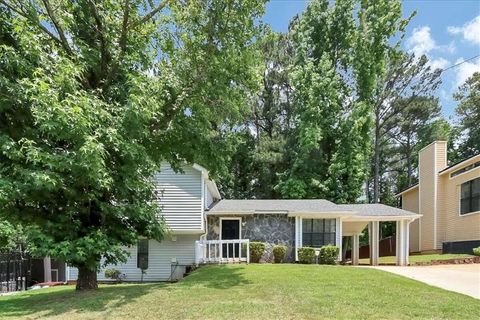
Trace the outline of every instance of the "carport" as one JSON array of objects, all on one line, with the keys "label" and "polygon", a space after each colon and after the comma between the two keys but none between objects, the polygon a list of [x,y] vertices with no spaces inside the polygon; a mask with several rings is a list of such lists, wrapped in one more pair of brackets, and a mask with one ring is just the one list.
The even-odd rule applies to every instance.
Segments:
[{"label": "carport", "polygon": [[360,249],[359,237],[366,226],[368,226],[370,255],[370,265],[379,265],[379,259],[380,222],[396,222],[396,264],[400,266],[405,266],[409,264],[409,226],[412,221],[421,217],[421,215],[408,211],[380,204],[356,204],[352,205],[338,205],[346,211],[351,211],[352,215],[341,218],[342,226],[342,236],[352,236],[352,265],[359,265],[359,247]]}]

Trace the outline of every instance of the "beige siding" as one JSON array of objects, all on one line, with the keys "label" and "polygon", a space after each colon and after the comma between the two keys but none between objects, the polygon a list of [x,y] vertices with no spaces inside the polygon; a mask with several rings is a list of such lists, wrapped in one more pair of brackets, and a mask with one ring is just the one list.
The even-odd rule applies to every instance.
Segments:
[{"label": "beige siding", "polygon": [[435,149],[434,145],[430,145],[421,151],[419,157],[419,195],[420,201],[419,212],[423,215],[420,219],[420,231],[421,235],[420,246],[420,250],[434,250],[434,224],[435,192],[435,155],[434,153]]},{"label": "beige siding", "polygon": [[[143,281],[168,281],[175,265],[172,261],[173,258],[179,265],[190,265],[194,264],[195,260],[194,244],[195,240],[199,240],[199,235],[179,235],[174,237],[174,242],[171,237],[160,242],[153,240],[149,240],[149,267],[143,277]],[[109,265],[99,271],[97,275],[98,279],[102,281],[111,279],[105,278],[104,274],[105,268],[115,268],[121,271],[126,276],[125,281],[140,281],[142,278],[141,270],[137,266],[137,246],[133,246],[125,249],[131,254],[126,263],[115,265]],[[69,269],[69,280],[76,281],[78,276],[78,269],[71,267]]]},{"label": "beige siding", "polygon": [[[419,194],[418,187],[407,192],[402,195],[402,209],[417,213],[419,213]],[[419,252],[419,219],[417,219],[410,224],[409,236],[409,240],[410,252]]]},{"label": "beige siding", "polygon": [[[440,181],[444,187],[444,194],[440,201],[442,207],[444,208],[442,214],[444,215],[445,219],[443,231],[445,241],[476,240],[480,240],[480,212],[460,216],[459,212],[460,212],[459,204],[460,200],[460,188],[461,184],[470,180],[480,177],[480,168],[476,168],[463,174],[450,178],[450,173],[440,176]],[[465,167],[471,163],[465,163]]]},{"label": "beige siding", "polygon": [[174,233],[178,231],[185,232],[200,233],[204,230],[202,221],[203,217],[202,199],[203,181],[201,173],[189,166],[183,166],[183,173],[177,173],[167,164],[162,164],[160,173],[154,176],[155,185],[155,189],[158,195],[158,203],[161,209],[161,214],[164,218],[168,226]]}]

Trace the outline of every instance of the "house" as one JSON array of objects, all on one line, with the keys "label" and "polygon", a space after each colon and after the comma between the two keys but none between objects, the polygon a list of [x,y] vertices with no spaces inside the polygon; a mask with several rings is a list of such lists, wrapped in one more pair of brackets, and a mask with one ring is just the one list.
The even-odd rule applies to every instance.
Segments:
[{"label": "house", "polygon": [[446,253],[471,253],[473,247],[480,246],[480,155],[474,156],[453,165],[447,166],[447,141],[436,141],[422,149],[419,153],[419,183],[397,194],[401,199],[402,209],[418,213],[423,216],[410,224],[410,252],[416,252],[442,251]]},{"label": "house", "polygon": [[[249,241],[264,241],[268,246],[263,259],[267,261],[271,260],[271,248],[276,244],[285,244],[288,248],[288,261],[293,262],[298,260],[298,249],[304,246],[319,248],[327,243],[342,247],[342,237],[353,237],[353,263],[358,265],[359,235],[368,224],[370,230],[371,264],[378,264],[379,221],[397,221],[397,264],[408,265],[409,227],[420,215],[409,211],[378,204],[338,205],[326,200],[228,200],[222,199],[214,181],[210,179],[207,170],[198,165],[184,166],[181,172],[175,172],[168,164],[163,164],[159,173],[154,177],[161,213],[169,228],[169,233],[162,242],[140,238],[138,245],[127,248],[131,256],[126,263],[112,266],[122,272],[125,281],[166,281],[178,279],[192,266],[204,263],[224,263],[248,261]],[[78,275],[77,268],[67,267],[66,274],[68,280],[76,280]],[[98,280],[106,280],[103,268],[98,274]]]}]

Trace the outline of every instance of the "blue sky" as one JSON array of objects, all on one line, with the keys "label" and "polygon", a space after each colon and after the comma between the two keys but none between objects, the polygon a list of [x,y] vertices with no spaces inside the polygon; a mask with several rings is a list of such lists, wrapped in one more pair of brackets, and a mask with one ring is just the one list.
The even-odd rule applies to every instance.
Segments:
[{"label": "blue sky", "polygon": [[[405,18],[416,9],[417,13],[407,28],[407,35],[404,44],[406,50],[420,54],[426,54],[434,67],[446,68],[480,54],[480,0],[407,0],[402,3]],[[449,118],[453,117],[456,104],[452,97],[458,86],[475,71],[480,71],[480,57],[446,71],[442,75],[442,84],[435,94],[440,100],[444,115]],[[304,10],[309,1],[302,0],[271,0],[267,5],[264,21],[270,25],[273,30],[283,32],[287,30],[290,19]]]}]

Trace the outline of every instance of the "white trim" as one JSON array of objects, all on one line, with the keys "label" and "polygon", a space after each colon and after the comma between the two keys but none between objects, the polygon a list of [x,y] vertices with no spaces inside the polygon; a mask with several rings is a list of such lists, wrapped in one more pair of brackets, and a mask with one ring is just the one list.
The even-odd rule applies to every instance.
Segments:
[{"label": "white trim", "polygon": [[420,214],[414,214],[416,215],[396,216],[359,216],[349,217],[343,220],[343,221],[348,222],[361,222],[380,221],[396,221],[408,219],[415,220],[422,217],[424,215]]},{"label": "white trim", "polygon": [[68,282],[70,279],[70,268],[67,264],[66,262],[65,265],[65,282]]},{"label": "white trim", "polygon": [[[447,173],[451,173],[451,172],[456,170],[463,166],[466,166],[472,162],[474,163],[480,160],[480,155],[477,155],[473,157],[465,160],[459,163],[458,163],[451,167],[443,170],[443,171],[438,174],[439,176]],[[449,178],[451,179],[455,178],[478,168],[480,167],[477,167],[455,176]]]},{"label": "white trim", "polygon": [[222,217],[220,218],[220,222],[219,239],[221,240],[225,240],[223,239],[222,238],[222,224],[223,220],[238,220],[239,222],[239,239],[242,239],[242,218],[240,217]]},{"label": "white trim", "polygon": [[395,197],[397,197],[401,196],[406,193],[412,191],[417,188],[419,188],[419,184],[418,183],[414,185],[396,194],[395,193]]},{"label": "white trim", "polygon": [[470,216],[471,215],[480,214],[480,211],[476,211],[472,212],[466,213],[462,215],[463,214],[459,214],[460,217]]},{"label": "white trim", "polygon": [[469,182],[476,179],[480,179],[480,177],[478,177],[468,180],[456,185],[457,189],[457,195],[458,211],[458,215],[459,217],[463,217],[480,213],[480,211],[476,211],[470,212],[463,214],[461,214],[461,185],[465,183]]}]

